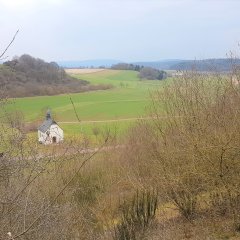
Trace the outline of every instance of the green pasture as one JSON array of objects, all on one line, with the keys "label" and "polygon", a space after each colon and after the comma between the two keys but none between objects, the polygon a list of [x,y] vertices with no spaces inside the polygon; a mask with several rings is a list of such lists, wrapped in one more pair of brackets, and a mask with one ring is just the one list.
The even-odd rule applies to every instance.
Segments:
[{"label": "green pasture", "polygon": [[[81,93],[50,96],[31,97],[12,99],[6,111],[16,110],[21,111],[24,115],[25,121],[30,122],[44,119],[46,109],[49,108],[52,110],[54,117],[62,127],[67,135],[82,131],[91,132],[91,129],[95,124],[86,121],[107,121],[117,119],[125,119],[141,117],[147,115],[147,111],[151,101],[150,102],[149,92],[162,86],[167,81],[140,81],[137,75],[138,73],[134,71],[108,70],[103,70],[105,71],[85,74],[74,74],[74,77],[88,81],[92,84],[111,84],[113,88],[107,90],[103,90]],[[70,100],[70,96],[74,104],[75,108],[80,120],[86,122],[81,124],[75,123],[78,121],[72,104]],[[107,123],[100,122],[102,123],[94,123],[102,129],[107,125],[112,127],[113,123],[105,122]],[[129,122],[129,121],[120,122],[119,123],[119,129],[125,129]]]},{"label": "green pasture", "polygon": [[124,70],[106,70],[98,72],[83,74],[72,74],[72,77],[73,76],[80,79],[86,80],[92,83],[93,84],[110,84],[116,87],[124,88],[144,89],[151,89],[160,85],[161,81],[149,80],[139,80],[138,76],[138,72],[134,71]]},{"label": "green pasture", "polygon": [[135,91],[135,89],[127,89],[115,88],[110,90],[89,92],[67,95],[48,96],[25,98],[14,99],[8,108],[14,110],[19,110],[23,112],[26,121],[32,121],[43,118],[47,108],[51,109],[57,121],[77,121],[76,115],[69,97],[71,97],[78,115],[81,120],[103,120],[120,118],[135,117],[144,114],[145,107],[150,103],[146,91],[142,90]]},{"label": "green pasture", "polygon": [[128,121],[110,122],[84,123],[78,123],[72,124],[66,123],[62,123],[61,126],[65,131],[65,137],[72,136],[82,135],[91,136],[98,138],[101,138],[105,136],[109,133],[112,135],[110,136],[119,135],[117,136],[122,135],[126,133],[129,126],[133,126],[136,121],[137,120],[130,120]]}]

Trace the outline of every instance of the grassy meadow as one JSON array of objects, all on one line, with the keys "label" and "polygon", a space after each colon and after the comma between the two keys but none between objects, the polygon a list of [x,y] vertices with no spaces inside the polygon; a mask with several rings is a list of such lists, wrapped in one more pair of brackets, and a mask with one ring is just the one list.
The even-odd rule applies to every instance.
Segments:
[{"label": "grassy meadow", "polygon": [[[66,94],[51,96],[30,97],[13,99],[9,107],[10,110],[17,110],[23,112],[25,121],[30,122],[37,122],[43,120],[47,108],[51,109],[56,120],[64,130],[66,135],[72,135],[82,133],[92,134],[92,128],[99,128],[104,129],[108,128],[113,129],[118,129],[117,132],[122,132],[138,118],[147,116],[150,102],[149,93],[150,91],[159,87],[165,83],[158,81],[140,81],[135,71],[109,70],[96,71],[88,72],[72,70],[68,73],[79,79],[86,80],[93,84],[110,84],[114,87],[107,90],[103,90],[88,92],[73,94]],[[79,123],[70,100],[70,96],[73,101],[76,111],[82,123]]]}]

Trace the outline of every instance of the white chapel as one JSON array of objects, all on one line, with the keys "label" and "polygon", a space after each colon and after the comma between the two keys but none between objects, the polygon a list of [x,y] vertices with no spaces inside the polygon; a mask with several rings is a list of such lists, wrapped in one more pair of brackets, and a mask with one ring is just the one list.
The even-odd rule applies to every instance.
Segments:
[{"label": "white chapel", "polygon": [[42,124],[38,129],[38,139],[39,143],[46,145],[50,144],[59,143],[63,141],[64,137],[63,131],[56,122],[52,119],[51,112],[49,109],[46,114],[46,118]]}]

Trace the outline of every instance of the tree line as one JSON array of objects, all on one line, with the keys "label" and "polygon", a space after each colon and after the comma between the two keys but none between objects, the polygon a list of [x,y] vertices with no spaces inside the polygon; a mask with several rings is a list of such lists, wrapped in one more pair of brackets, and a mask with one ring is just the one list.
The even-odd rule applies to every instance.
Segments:
[{"label": "tree line", "polygon": [[138,76],[140,79],[155,80],[162,80],[166,78],[167,78],[167,74],[165,71],[156,69],[151,67],[145,67],[141,65],[130,64],[126,63],[117,63],[119,64],[112,65],[111,69],[118,70],[130,70],[139,72]]}]

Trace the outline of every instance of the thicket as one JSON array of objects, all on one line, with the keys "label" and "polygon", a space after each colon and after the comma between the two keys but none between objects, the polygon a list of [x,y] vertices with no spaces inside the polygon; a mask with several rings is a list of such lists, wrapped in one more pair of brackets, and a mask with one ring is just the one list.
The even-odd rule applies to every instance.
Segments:
[{"label": "thicket", "polygon": [[[239,66],[233,65],[231,74],[223,75],[219,73],[203,74],[194,71],[185,72],[163,88],[152,93],[152,104],[150,112],[152,117],[151,123],[144,121],[139,123],[129,136],[127,155],[128,159],[127,168],[134,172],[133,177],[134,181],[157,187],[163,203],[171,203],[183,218],[193,222],[204,215],[215,220],[224,216],[223,221],[231,221],[230,228],[239,231],[240,227],[240,197],[240,124],[240,84]],[[217,229],[211,228],[211,235]]]},{"label": "thicket", "polygon": [[167,74],[165,71],[156,69],[151,67],[146,67],[139,65],[124,63],[117,63],[119,64],[112,65],[111,69],[118,70],[131,70],[139,72],[138,76],[140,79],[157,80],[161,80],[167,78]]},{"label": "thicket", "polygon": [[157,80],[162,80],[166,78],[167,78],[167,74],[166,72],[161,70],[160,72],[160,70],[149,67],[144,67],[140,69],[139,75],[138,75],[140,79]]},{"label": "thicket", "polygon": [[114,65],[113,66],[112,64],[111,69],[118,70],[127,70],[140,71],[144,66],[137,65],[133,64],[123,63],[119,63]]}]

